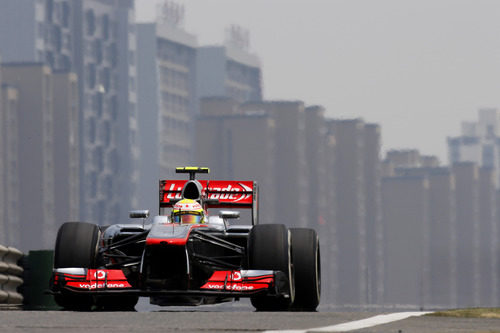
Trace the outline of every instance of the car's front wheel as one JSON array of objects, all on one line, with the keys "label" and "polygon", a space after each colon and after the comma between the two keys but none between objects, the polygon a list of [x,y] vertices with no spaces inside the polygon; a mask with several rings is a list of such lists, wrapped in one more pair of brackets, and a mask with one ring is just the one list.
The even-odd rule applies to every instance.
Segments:
[{"label": "car's front wheel", "polygon": [[290,237],[290,232],[284,225],[278,224],[264,224],[254,226],[249,234],[248,245],[248,251],[249,269],[268,270],[281,271],[285,278],[283,281],[277,281],[277,283],[283,282],[287,284],[286,289],[290,290],[287,296],[259,296],[251,297],[251,302],[257,311],[284,311],[289,309],[294,300],[294,296],[295,292],[293,270],[291,258]]},{"label": "car's front wheel", "polygon": [[[97,225],[83,222],[66,222],[60,228],[57,235],[54,254],[54,268],[80,267],[85,268],[95,268],[95,264],[99,233],[99,229]],[[94,302],[92,296],[88,295],[77,295],[64,293],[54,295],[55,300],[57,304],[66,309],[73,310],[90,310]]]}]

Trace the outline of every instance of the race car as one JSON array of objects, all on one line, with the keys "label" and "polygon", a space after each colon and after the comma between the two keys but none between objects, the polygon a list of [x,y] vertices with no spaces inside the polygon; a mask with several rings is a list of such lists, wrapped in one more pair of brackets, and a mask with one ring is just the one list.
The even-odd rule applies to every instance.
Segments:
[{"label": "race car", "polygon": [[[209,168],[191,167],[180,167],[175,172],[189,174],[189,180],[160,180],[159,185],[159,214],[146,223],[150,213],[146,210],[130,212],[130,217],[142,219],[142,223],[103,226],[82,222],[67,222],[60,227],[56,239],[51,290],[57,303],[63,308],[71,310],[133,310],[140,296],[150,298],[150,303],[163,306],[178,306],[212,304],[249,298],[257,311],[283,311],[290,310],[315,311],[320,302],[321,284],[320,249],[318,236],[312,228],[288,228],[283,224],[259,224],[258,207],[258,189],[256,181],[220,180],[198,180],[195,175],[209,172]],[[233,224],[230,220],[239,218],[241,209],[251,210],[248,225]],[[208,213],[215,209],[226,209],[213,216]]]}]

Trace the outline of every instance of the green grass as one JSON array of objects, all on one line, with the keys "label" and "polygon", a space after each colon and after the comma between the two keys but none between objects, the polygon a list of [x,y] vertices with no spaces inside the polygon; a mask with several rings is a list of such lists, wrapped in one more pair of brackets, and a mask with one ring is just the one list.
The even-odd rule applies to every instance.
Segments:
[{"label": "green grass", "polygon": [[438,311],[427,315],[431,316],[451,317],[460,318],[493,318],[500,319],[500,308],[470,308],[466,309],[458,309],[442,311]]}]

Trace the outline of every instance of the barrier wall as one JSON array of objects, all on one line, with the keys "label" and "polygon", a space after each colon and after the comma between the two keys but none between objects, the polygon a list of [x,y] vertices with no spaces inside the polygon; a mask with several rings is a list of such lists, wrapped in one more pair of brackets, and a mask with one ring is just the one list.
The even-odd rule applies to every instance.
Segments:
[{"label": "barrier wall", "polygon": [[50,288],[50,281],[52,274],[54,250],[37,250],[35,251],[29,251],[22,260],[24,271],[24,281],[22,291],[24,298],[24,304],[23,308],[26,310],[57,310],[61,308],[55,303],[53,295],[48,292]]},{"label": "barrier wall", "polygon": [[23,257],[23,253],[17,249],[0,245],[0,304],[18,305],[22,305],[23,301],[23,296],[18,291],[18,287],[23,284],[23,268],[18,265],[19,260]]}]

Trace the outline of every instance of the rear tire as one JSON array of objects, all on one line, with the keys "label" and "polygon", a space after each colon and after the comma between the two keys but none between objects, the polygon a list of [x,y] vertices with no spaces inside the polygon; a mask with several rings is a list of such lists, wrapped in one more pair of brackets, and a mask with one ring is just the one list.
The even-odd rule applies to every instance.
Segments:
[{"label": "rear tire", "polygon": [[[99,229],[97,225],[81,222],[67,222],[62,225],[59,230],[57,235],[54,256],[54,268],[76,267],[89,268],[95,268],[95,261],[97,250],[99,234]],[[90,310],[94,302],[93,297],[89,295],[76,295],[63,292],[61,294],[57,294],[54,298],[57,304],[64,308],[69,310],[86,311]]]},{"label": "rear tire", "polygon": [[248,242],[248,249],[249,269],[269,270],[282,271],[286,276],[290,293],[290,297],[286,298],[281,296],[257,296],[251,297],[251,302],[257,311],[284,311],[289,309],[294,299],[294,285],[293,270],[291,262],[290,233],[284,225],[276,224],[267,224],[254,226],[250,232]]},{"label": "rear tire", "polygon": [[316,231],[312,229],[302,228],[290,228],[292,240],[292,254],[295,277],[296,290],[294,303],[292,307],[294,310],[309,311],[315,311],[320,302],[321,288],[321,275],[320,252],[319,240]]}]

